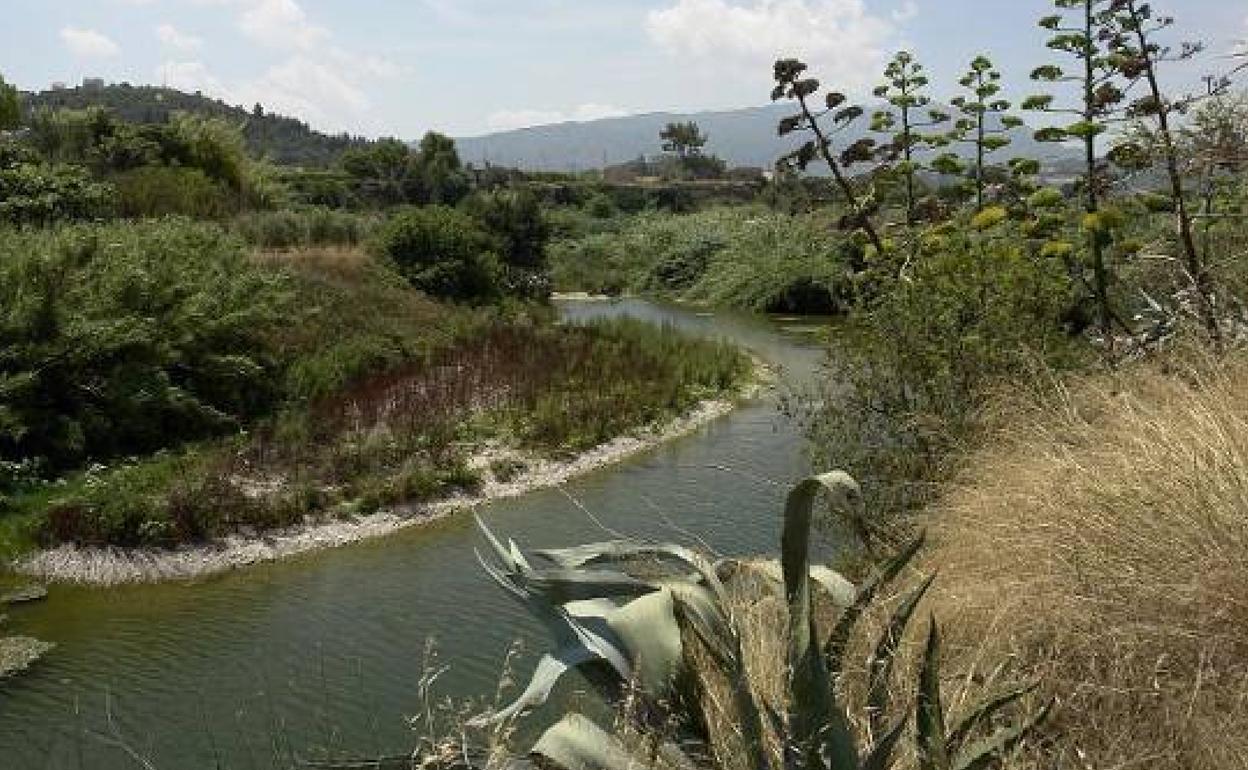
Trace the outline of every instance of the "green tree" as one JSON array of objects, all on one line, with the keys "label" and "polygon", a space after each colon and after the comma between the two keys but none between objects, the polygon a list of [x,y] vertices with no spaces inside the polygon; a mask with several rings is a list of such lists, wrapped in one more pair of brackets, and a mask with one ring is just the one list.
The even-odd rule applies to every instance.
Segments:
[{"label": "green tree", "polygon": [[708,141],[708,137],[702,133],[697,123],[691,122],[676,122],[668,123],[660,132],[659,136],[663,143],[662,148],[664,152],[674,153],[682,160],[690,156],[698,156]]},{"label": "green tree", "polygon": [[415,167],[420,184],[420,203],[455,205],[465,197],[470,190],[469,178],[464,170],[453,139],[442,134],[430,131],[422,138],[415,162]]},{"label": "green tree", "polygon": [[11,130],[21,126],[21,112],[17,89],[6,82],[2,75],[0,75],[0,131]]},{"label": "green tree", "polygon": [[916,220],[916,175],[923,165],[916,160],[916,153],[926,148],[938,146],[944,143],[943,137],[923,133],[923,131],[948,122],[951,116],[940,110],[927,108],[925,116],[919,114],[932,103],[925,90],[929,82],[923,66],[907,51],[898,52],[885,70],[885,82],[875,89],[875,96],[886,100],[892,109],[877,112],[874,117],[872,129],[878,132],[893,132],[891,152],[901,160],[894,168],[905,179],[906,223],[912,226]]},{"label": "green tree", "polygon": [[[814,137],[776,162],[781,173],[795,167],[803,172],[815,158],[821,159],[828,167],[849,211],[844,220],[845,227],[861,232],[877,254],[884,254],[885,246],[872,219],[878,206],[872,193],[860,194],[851,181],[848,169],[854,165],[875,160],[877,156],[875,140],[868,137],[860,139],[841,149],[839,154],[834,152],[833,135],[842,132],[866,114],[860,105],[847,104],[846,95],[830,90],[824,98],[825,108],[817,113],[810,103],[821,88],[818,79],[802,77],[809,67],[795,58],[776,61],[773,72],[776,83],[771,95],[773,100],[790,99],[797,103],[800,113],[782,119],[777,127],[779,135],[784,136],[798,132],[807,132]],[[832,126],[825,128],[819,121],[828,115]]]},{"label": "green tree", "polygon": [[[998,98],[1002,90],[1000,73],[986,56],[978,56],[972,61],[969,71],[959,80],[959,84],[971,93],[953,98],[950,103],[961,113],[950,136],[952,142],[970,145],[974,154],[974,160],[970,173],[975,192],[976,210],[981,212],[985,206],[987,156],[1004,148],[1010,144],[1009,132],[1023,125],[1022,120],[1007,113],[1012,106],[1009,101]],[[938,169],[946,173],[954,172],[962,165],[955,155],[949,154],[939,158]]]},{"label": "green tree", "polygon": [[493,241],[493,251],[499,255],[505,272],[505,289],[508,293],[535,299],[545,298],[549,292],[549,280],[547,272],[547,248],[551,235],[551,227],[544,214],[539,200],[531,191],[522,188],[475,194],[466,200],[464,208],[482,225]]},{"label": "green tree", "polygon": [[418,199],[419,177],[411,150],[406,143],[396,139],[385,138],[366,146],[348,149],[341,155],[339,163],[343,170],[353,178],[362,196],[367,199],[384,206],[396,205]]},{"label": "green tree", "polygon": [[1044,142],[1063,142],[1073,139],[1082,142],[1084,149],[1082,193],[1086,215],[1084,221],[1093,273],[1093,293],[1097,308],[1098,326],[1108,349],[1112,354],[1115,313],[1110,296],[1111,271],[1106,259],[1111,241],[1112,219],[1102,212],[1106,167],[1100,156],[1098,139],[1110,129],[1126,97],[1120,87],[1121,75],[1119,60],[1108,48],[1120,33],[1114,4],[1119,0],[1052,0],[1056,8],[1072,14],[1059,13],[1042,18],[1039,26],[1054,33],[1048,42],[1049,49],[1072,56],[1079,64],[1078,71],[1070,75],[1058,65],[1046,64],[1033,71],[1032,79],[1040,82],[1072,85],[1078,93],[1073,107],[1054,107],[1055,97],[1050,94],[1032,96],[1025,100],[1023,109],[1075,117],[1075,121],[1064,126],[1052,126],[1036,132],[1036,140]]},{"label": "green tree", "polygon": [[[1143,78],[1147,92],[1128,106],[1128,115],[1151,124],[1152,145],[1158,152],[1167,174],[1186,270],[1195,290],[1200,318],[1213,345],[1220,350],[1223,343],[1215,305],[1215,289],[1206,258],[1197,247],[1187,192],[1181,170],[1175,131],[1175,119],[1189,110],[1193,99],[1169,99],[1160,86],[1159,69],[1162,64],[1191,60],[1204,48],[1198,43],[1184,43],[1177,51],[1156,43],[1156,37],[1174,24],[1174,18],[1155,14],[1151,3],[1134,0],[1115,0],[1113,5],[1122,34],[1113,39],[1111,50],[1119,59],[1118,65],[1127,78]],[[1128,144],[1115,148],[1135,155],[1135,147]]]},{"label": "green tree", "polygon": [[394,262],[412,286],[431,296],[459,301],[478,302],[491,300],[499,294],[499,268],[497,256],[491,251],[493,243],[489,234],[467,213],[440,204],[417,208],[406,208],[393,215],[381,230],[378,240],[379,251]]}]

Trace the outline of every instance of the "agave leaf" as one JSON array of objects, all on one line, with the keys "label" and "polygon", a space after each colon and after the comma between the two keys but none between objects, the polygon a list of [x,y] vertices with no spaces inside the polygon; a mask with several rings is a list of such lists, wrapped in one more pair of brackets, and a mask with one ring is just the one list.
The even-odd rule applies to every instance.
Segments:
[{"label": "agave leaf", "polygon": [[981,770],[992,765],[1000,756],[1011,750],[1048,718],[1055,704],[1055,700],[1051,700],[1034,717],[1022,724],[1012,727],[1002,729],[992,736],[971,746],[959,756],[953,766],[953,770]]},{"label": "agave leaf", "polygon": [[943,706],[941,700],[939,662],[939,630],[934,617],[931,620],[920,676],[918,699],[916,707],[916,727],[920,770],[951,770],[951,763],[945,744],[946,733]]},{"label": "agave leaf", "polygon": [[683,649],[679,626],[676,620],[673,595],[669,589],[662,589],[632,601],[605,617],[608,626],[621,642],[636,672],[637,678],[644,691],[653,695],[662,695],[668,691],[683,663]]},{"label": "agave leaf", "polygon": [[868,664],[869,679],[867,700],[872,732],[877,733],[883,729],[884,720],[889,704],[889,686],[893,664],[898,647],[913,613],[935,579],[934,575],[929,578],[917,589],[895,610],[885,631],[882,633]]},{"label": "agave leaf", "polygon": [[949,734],[946,741],[946,748],[951,755],[957,753],[974,728],[985,721],[997,712],[1035,690],[1037,685],[1031,684],[1007,691],[982,702],[969,714],[957,724]]},{"label": "agave leaf", "polygon": [[538,554],[566,568],[577,568],[597,563],[619,561],[647,557],[670,558],[682,563],[694,570],[698,576],[714,593],[721,605],[726,605],[726,593],[713,563],[703,555],[691,549],[675,544],[649,544],[625,540],[618,540],[562,549],[537,550]]},{"label": "agave leaf", "polygon": [[862,585],[853,603],[845,609],[824,646],[824,655],[827,667],[834,672],[839,672],[845,648],[855,625],[881,588],[893,580],[909,563],[925,543],[925,534],[921,533],[911,543],[885,565],[879,573]]},{"label": "agave leaf", "polygon": [[833,679],[819,650],[810,599],[809,541],[815,501],[820,492],[826,492],[831,505],[844,505],[851,492],[857,493],[857,484],[846,474],[840,471],[806,479],[794,488],[787,499],[782,537],[782,566],[789,612],[789,662],[791,701],[790,725],[794,740],[808,770],[854,767],[858,760],[858,752],[843,709],[835,700]]},{"label": "agave leaf", "polygon": [[892,765],[893,753],[899,740],[903,734],[908,723],[908,718],[903,717],[894,727],[877,739],[875,744],[862,762],[859,770],[888,770]]},{"label": "agave leaf", "polygon": [[542,735],[530,753],[564,770],[637,770],[646,764],[638,758],[634,757],[622,743],[583,715],[573,713],[566,716]]},{"label": "agave leaf", "polygon": [[552,569],[548,570],[531,570],[523,574],[521,579],[528,590],[554,604],[598,598],[634,598],[656,591],[653,585],[620,572],[597,570]]},{"label": "agave leaf", "polygon": [[525,690],[513,703],[494,713],[481,715],[468,721],[468,726],[478,728],[499,724],[531,709],[545,704],[558,681],[568,670],[590,661],[599,659],[598,655],[584,646],[575,646],[561,649],[551,654],[544,655],[538,663]]},{"label": "agave leaf", "polygon": [[[853,584],[839,573],[823,565],[812,565],[809,572],[810,578],[827,593],[835,606],[843,608],[852,604],[858,591]],[[761,576],[778,584],[783,584],[783,573],[780,560],[753,560],[746,562],[738,562]]]}]

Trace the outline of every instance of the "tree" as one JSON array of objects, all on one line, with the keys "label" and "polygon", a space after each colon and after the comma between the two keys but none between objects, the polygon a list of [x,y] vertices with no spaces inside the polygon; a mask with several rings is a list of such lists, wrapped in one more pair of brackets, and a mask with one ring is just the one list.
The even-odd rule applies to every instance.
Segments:
[{"label": "tree", "polygon": [[663,142],[662,147],[663,151],[674,153],[683,160],[691,156],[699,155],[709,139],[702,133],[696,122],[691,121],[686,123],[673,122],[666,125],[660,132],[659,136]]},{"label": "tree", "polygon": [[546,248],[551,236],[551,227],[544,214],[538,197],[526,188],[476,194],[465,201],[464,208],[482,225],[493,241],[493,249],[500,257],[505,272],[506,292],[533,299],[544,299],[549,293]]},{"label": "tree", "polygon": [[1038,130],[1035,139],[1044,142],[1062,142],[1072,139],[1082,141],[1084,148],[1083,197],[1086,216],[1084,222],[1093,271],[1093,290],[1098,316],[1098,326],[1108,348],[1112,353],[1115,315],[1109,295],[1110,271],[1105,255],[1111,240],[1112,220],[1101,212],[1106,168],[1098,152],[1098,139],[1108,131],[1126,95],[1119,87],[1121,72],[1106,43],[1118,34],[1116,14],[1111,4],[1118,0],[1052,0],[1058,9],[1075,11],[1074,20],[1067,22],[1065,14],[1059,13],[1041,18],[1040,26],[1054,33],[1047,44],[1050,49],[1073,56],[1081,65],[1077,74],[1069,75],[1058,65],[1048,64],[1033,70],[1032,79],[1040,82],[1072,84],[1078,90],[1076,106],[1061,109],[1054,106],[1055,96],[1047,94],[1033,96],[1025,100],[1022,108],[1076,117],[1075,123]]},{"label": "tree", "polygon": [[382,228],[378,238],[380,251],[393,261],[412,286],[434,297],[469,302],[487,301],[496,297],[499,290],[499,268],[497,258],[491,250],[491,238],[473,218],[464,212],[441,205],[433,205],[419,208],[407,208],[396,213]]},{"label": "tree", "polygon": [[414,200],[417,196],[418,174],[411,151],[407,144],[396,139],[386,138],[364,147],[352,148],[345,151],[339,161],[343,170],[353,177],[365,197],[381,205],[396,205]]},{"label": "tree", "polygon": [[0,77],[0,131],[11,130],[19,127],[21,123],[21,110],[16,87],[7,83],[1,74]]},{"label": "tree", "polygon": [[[1158,71],[1161,64],[1190,60],[1204,48],[1201,44],[1184,42],[1176,52],[1155,42],[1157,34],[1174,25],[1173,17],[1155,15],[1151,3],[1135,0],[1114,0],[1112,7],[1122,34],[1112,39],[1111,52],[1119,58],[1118,65],[1127,78],[1142,78],[1147,87],[1146,93],[1128,106],[1128,115],[1152,123],[1153,145],[1159,152],[1167,174],[1176,220],[1178,235],[1188,276],[1195,290],[1199,315],[1213,346],[1220,351],[1223,343],[1216,312],[1213,281],[1205,258],[1197,248],[1193,225],[1180,163],[1174,125],[1175,116],[1187,113],[1193,99],[1170,99],[1162,92]],[[1136,154],[1137,147],[1124,143],[1117,150]]]},{"label": "tree", "polygon": [[918,113],[932,103],[924,91],[929,82],[922,65],[908,51],[900,51],[888,65],[884,73],[886,82],[876,88],[875,95],[886,100],[893,109],[875,113],[872,129],[878,132],[894,131],[891,152],[901,159],[894,169],[904,177],[907,225],[913,225],[916,220],[916,172],[923,166],[915,160],[915,152],[924,148],[938,146],[944,142],[942,137],[922,134],[922,130],[946,123],[951,118],[946,112],[930,108],[923,118]]},{"label": "tree", "polygon": [[[815,158],[822,159],[828,167],[849,211],[842,222],[849,228],[859,230],[879,255],[885,252],[884,244],[872,220],[877,207],[873,194],[860,195],[851,182],[848,171],[853,165],[874,160],[876,156],[876,141],[870,138],[862,138],[843,148],[839,154],[834,153],[832,135],[843,131],[863,116],[866,111],[859,105],[848,105],[846,95],[832,90],[825,95],[825,109],[817,111],[811,105],[811,99],[821,90],[818,79],[802,77],[809,67],[795,58],[776,61],[774,68],[775,85],[771,94],[773,102],[787,98],[797,102],[800,113],[781,119],[778,128],[779,135],[784,136],[797,132],[808,132],[815,137],[777,161],[778,172],[784,173],[795,167],[804,171]],[[831,128],[825,128],[819,121],[830,115]]]},{"label": "tree", "polygon": [[420,182],[420,203],[455,205],[468,194],[470,187],[469,180],[463,168],[453,139],[442,134],[430,131],[420,141],[418,154],[415,159],[415,169]]},{"label": "tree", "polygon": [[[976,210],[981,211],[985,208],[986,166],[987,156],[1002,149],[1010,144],[1009,132],[1023,125],[1023,120],[1006,113],[1012,105],[1009,101],[997,98],[1001,91],[1001,74],[987,57],[979,56],[972,61],[969,71],[960,79],[959,84],[970,92],[969,96],[958,95],[950,102],[961,114],[950,137],[953,142],[969,145],[974,153],[974,162],[970,173],[975,190]],[[955,171],[961,164],[955,155],[946,155],[941,158],[937,168],[947,173]]]}]

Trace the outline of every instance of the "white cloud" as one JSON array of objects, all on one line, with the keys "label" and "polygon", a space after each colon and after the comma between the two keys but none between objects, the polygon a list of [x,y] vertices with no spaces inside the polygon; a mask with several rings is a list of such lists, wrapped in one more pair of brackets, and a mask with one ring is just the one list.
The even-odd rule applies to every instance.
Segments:
[{"label": "white cloud", "polygon": [[240,18],[239,25],[245,35],[264,46],[280,49],[310,50],[330,37],[328,30],[312,23],[296,0],[249,0]]},{"label": "white cloud", "polygon": [[227,96],[227,90],[219,79],[212,75],[205,65],[198,61],[171,61],[161,63],[157,73],[160,82],[178,90],[189,92],[200,91],[223,98]]},{"label": "white cloud", "polygon": [[165,23],[159,25],[156,29],[156,36],[164,47],[183,53],[189,53],[199,50],[203,44],[202,39],[193,35],[183,33],[171,24]]},{"label": "white cloud", "polygon": [[526,109],[512,110],[501,110],[491,113],[485,120],[490,131],[503,131],[571,121],[589,121],[626,115],[628,111],[619,107],[593,103],[588,103],[577,106],[570,111]]},{"label": "white cloud", "polygon": [[646,23],[648,33],[655,42],[672,53],[722,67],[727,64],[735,68],[733,75],[768,80],[772,64],[777,58],[796,57],[810,64],[813,75],[841,90],[864,90],[871,84],[897,32],[893,20],[870,13],[862,0],[675,0],[669,7],[649,12]]},{"label": "white cloud", "polygon": [[115,56],[120,53],[120,48],[116,43],[106,36],[94,30],[67,27],[60,30],[61,40],[74,55],[86,58],[103,58]]},{"label": "white cloud", "polygon": [[916,18],[919,14],[919,8],[917,4],[914,0],[908,0],[900,7],[895,9],[891,12],[891,16],[894,22],[901,24],[908,22]]},{"label": "white cloud", "polygon": [[[260,102],[266,110],[296,117],[322,129],[336,131],[347,127],[384,134],[386,128],[373,110],[368,88],[380,81],[396,78],[405,70],[384,57],[373,54],[359,54],[333,44],[330,31],[314,23],[296,0],[191,0],[197,5],[223,7],[235,13],[238,30],[251,41],[279,52],[280,59],[256,76],[221,80],[200,61],[169,60],[160,66],[159,78],[181,90],[199,90],[233,104],[247,106]],[[178,48],[174,41],[186,36],[171,30],[157,32],[170,48]]]}]

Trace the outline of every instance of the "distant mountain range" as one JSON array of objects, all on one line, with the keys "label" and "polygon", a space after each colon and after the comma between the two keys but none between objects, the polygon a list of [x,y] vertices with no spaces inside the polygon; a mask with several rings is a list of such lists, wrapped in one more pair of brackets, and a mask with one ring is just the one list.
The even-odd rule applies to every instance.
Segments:
[{"label": "distant mountain range", "polygon": [[[778,137],[776,128],[780,118],[794,113],[791,105],[775,104],[761,107],[726,111],[683,113],[660,112],[582,122],[568,122],[455,139],[462,160],[479,165],[486,163],[537,171],[575,171],[600,168],[634,159],[641,155],[656,155],[660,153],[659,131],[670,122],[695,121],[709,139],[705,151],[723,158],[730,166],[772,167],[776,159],[794,147],[793,137]],[[1022,127],[1011,132],[1012,144],[993,157],[1003,160],[1017,156],[1033,157],[1054,163],[1070,159],[1078,153],[1069,147],[1035,142],[1032,128]],[[864,117],[857,134],[845,138],[852,141],[865,133],[867,121]]]}]

